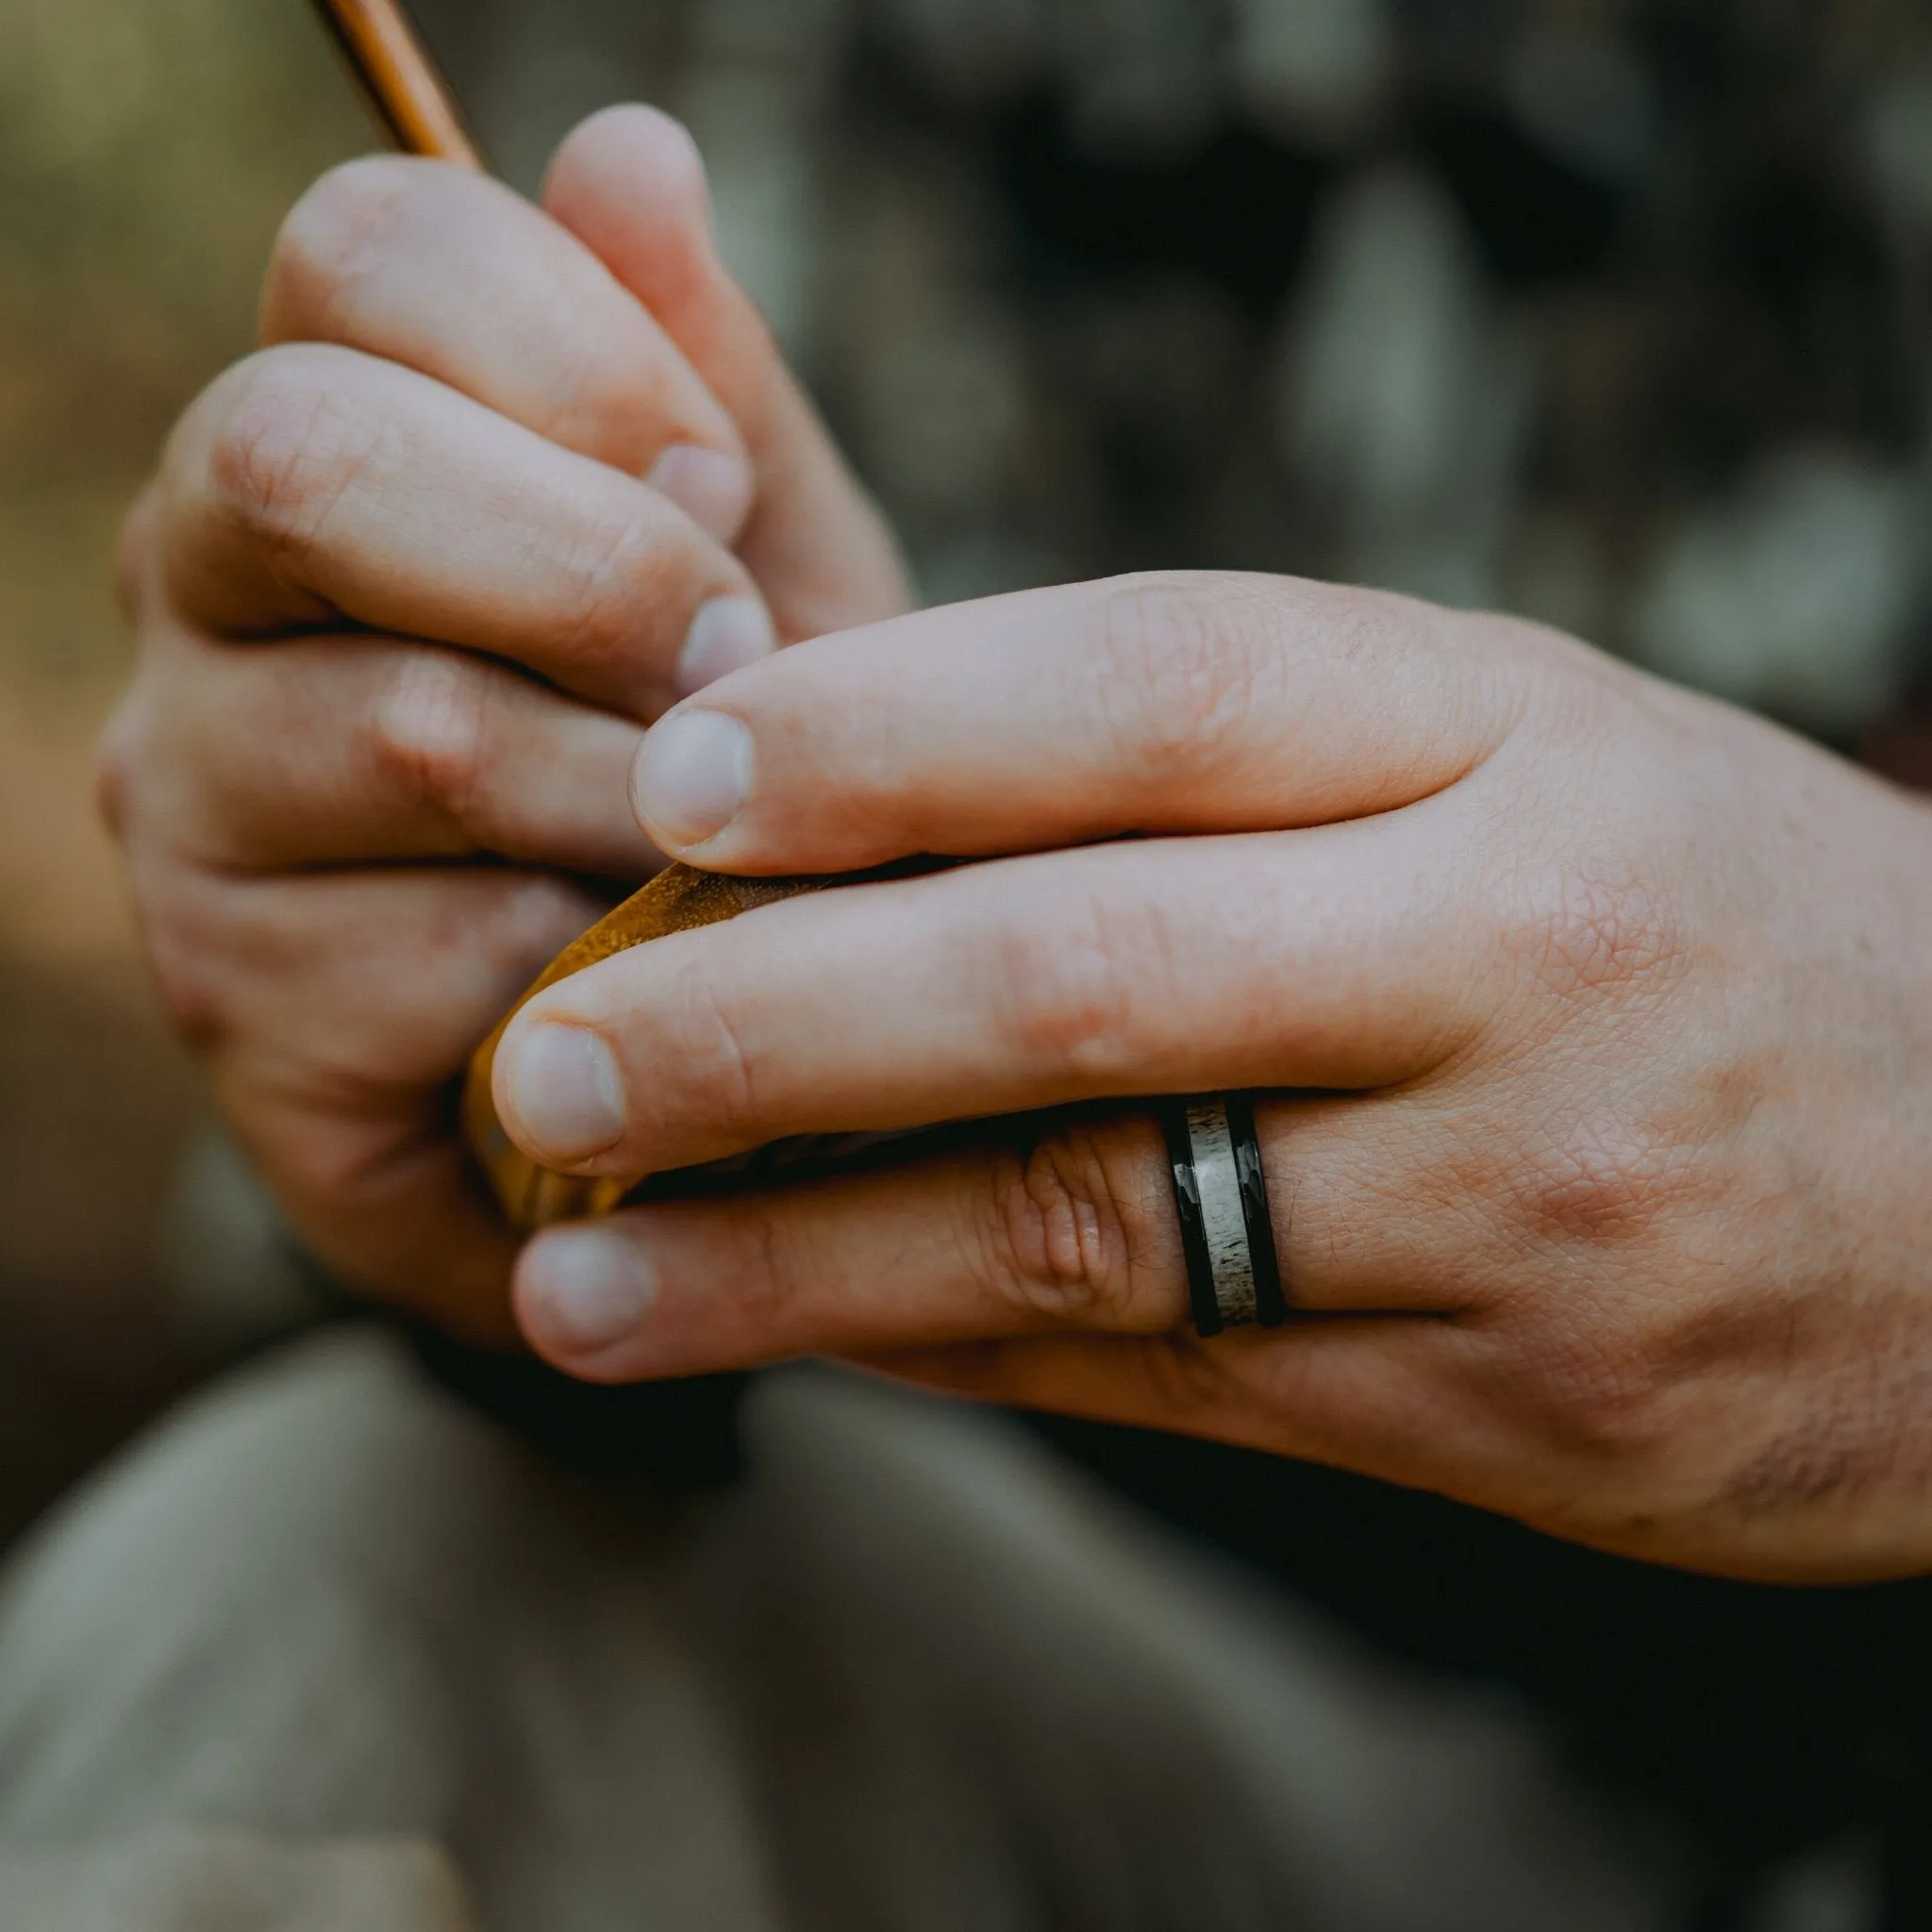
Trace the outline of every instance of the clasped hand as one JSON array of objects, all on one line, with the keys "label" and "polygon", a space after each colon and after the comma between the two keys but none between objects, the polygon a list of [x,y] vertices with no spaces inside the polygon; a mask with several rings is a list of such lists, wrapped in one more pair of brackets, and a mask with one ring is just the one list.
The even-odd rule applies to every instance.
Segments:
[{"label": "clasped hand", "polygon": [[[594,122],[564,151],[543,217],[486,184],[403,162],[363,170],[284,245],[281,313],[354,348],[282,350],[192,412],[129,548],[152,666],[114,734],[108,778],[165,987],[299,1226],[357,1280],[475,1321],[500,1297],[509,1247],[465,1181],[447,1130],[447,1083],[524,974],[592,909],[558,874],[641,876],[658,852],[738,873],[844,872],[925,853],[979,862],[782,903],[604,961],[525,1008],[497,1057],[499,1110],[527,1153],[577,1173],[655,1173],[788,1137],[983,1118],[976,1139],[907,1164],[731,1198],[657,1205],[540,1236],[515,1263],[515,1310],[535,1347],[580,1375],[619,1381],[832,1352],[962,1393],[1207,1434],[1435,1490],[1631,1555],[1745,1574],[1808,1578],[1903,1574],[1932,1562],[1932,825],[1922,808],[1818,750],[1528,625],[1278,577],[1157,575],[904,615],[889,547],[709,255],[667,124],[632,110]],[[1159,1138],[1137,1095],[1253,1089],[1293,1325],[1195,1341]],[[789,650],[741,649],[690,671],[694,609],[718,597],[758,600]],[[751,484],[667,506],[662,449],[708,440]]]}]

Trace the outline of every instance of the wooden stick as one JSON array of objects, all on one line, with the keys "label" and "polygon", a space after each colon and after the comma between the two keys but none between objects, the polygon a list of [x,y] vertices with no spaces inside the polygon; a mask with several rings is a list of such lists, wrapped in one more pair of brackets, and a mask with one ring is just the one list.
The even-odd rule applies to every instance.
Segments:
[{"label": "wooden stick", "polygon": [[485,165],[447,83],[424,44],[400,0],[314,0],[316,10],[337,42],[375,112],[397,146],[407,153],[443,159],[479,170]]}]

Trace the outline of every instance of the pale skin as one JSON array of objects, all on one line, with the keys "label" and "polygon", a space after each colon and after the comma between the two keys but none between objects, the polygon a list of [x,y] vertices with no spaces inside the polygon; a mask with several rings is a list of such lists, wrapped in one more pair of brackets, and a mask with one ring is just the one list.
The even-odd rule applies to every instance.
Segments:
[{"label": "pale skin", "polygon": [[[572,138],[540,215],[488,184],[419,164],[375,163],[323,185],[284,239],[264,310],[273,349],[191,410],[127,547],[145,667],[111,737],[107,779],[165,991],[298,1228],[359,1284],[494,1333],[514,1256],[447,1138],[447,1085],[475,1038],[595,904],[558,873],[638,877],[660,852],[747,874],[845,870],[925,852],[986,862],[774,906],[603,962],[526,1008],[498,1056],[498,1106],[528,1153],[586,1174],[673,1169],[797,1133],[1057,1111],[908,1166],[730,1200],[657,1206],[539,1237],[515,1262],[514,1307],[527,1340],[560,1367],[606,1382],[836,1353],[963,1393],[1210,1435],[1435,1490],[1628,1555],[1743,1575],[1816,1580],[1912,1574],[1932,1551],[1932,820],[1916,802],[1790,737],[1526,625],[1277,577],[1152,576],[908,615],[891,548],[709,254],[691,151],[662,118],[625,109]],[[1282,1332],[1192,1340],[1159,1138],[1136,1095],[1253,1088],[1287,1282],[1306,1320]],[[678,663],[697,607],[758,594],[796,650]],[[743,461],[737,486],[657,468],[674,444]]]},{"label": "pale skin", "polygon": [[[345,1279],[486,1341],[515,1341],[507,1291],[517,1244],[475,1183],[451,1132],[449,1091],[473,1047],[531,977],[612,898],[662,863],[625,806],[626,776],[645,722],[738,653],[905,608],[908,593],[893,545],[710,249],[703,175],[688,138],[663,117],[634,109],[592,122],[558,153],[540,213],[497,184],[437,163],[369,159],[330,175],[296,208],[275,247],[261,304],[264,352],[221,377],[187,412],[127,528],[120,578],[141,636],[140,671],[103,744],[102,798],[124,843],[156,975],[177,1024],[205,1059],[223,1106],[302,1236]],[[679,675],[696,611],[716,598],[739,622]],[[646,483],[668,455],[686,490],[686,509]]]}]

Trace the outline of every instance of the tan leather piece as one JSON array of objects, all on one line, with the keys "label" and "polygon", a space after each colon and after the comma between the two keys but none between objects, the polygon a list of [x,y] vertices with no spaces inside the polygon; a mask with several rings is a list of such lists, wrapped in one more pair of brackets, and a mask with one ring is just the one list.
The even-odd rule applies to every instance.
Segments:
[{"label": "tan leather piece", "polygon": [[642,1177],[579,1177],[541,1168],[513,1145],[498,1119],[491,1088],[494,1054],[511,1016],[535,994],[600,960],[667,935],[729,920],[758,907],[822,889],[837,881],[824,877],[739,878],[673,864],[570,945],[527,990],[472,1058],[460,1105],[464,1139],[486,1174],[508,1220],[520,1231],[530,1232],[555,1222],[607,1213],[619,1205]]}]

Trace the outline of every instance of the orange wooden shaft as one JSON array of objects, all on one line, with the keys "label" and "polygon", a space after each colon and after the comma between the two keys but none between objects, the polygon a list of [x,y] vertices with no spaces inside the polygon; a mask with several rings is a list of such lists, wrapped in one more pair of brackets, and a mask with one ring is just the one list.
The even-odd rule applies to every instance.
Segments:
[{"label": "orange wooden shaft", "polygon": [[407,153],[447,160],[480,170],[484,165],[478,147],[467,130],[451,92],[399,0],[315,0],[317,10],[336,41],[376,113],[397,146]]}]

